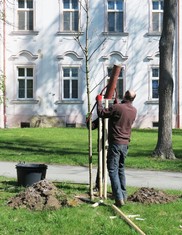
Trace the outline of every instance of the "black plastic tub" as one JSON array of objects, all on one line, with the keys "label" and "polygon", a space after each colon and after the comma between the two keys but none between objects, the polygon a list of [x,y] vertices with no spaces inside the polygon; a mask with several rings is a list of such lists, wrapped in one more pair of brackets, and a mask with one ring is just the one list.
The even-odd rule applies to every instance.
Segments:
[{"label": "black plastic tub", "polygon": [[32,164],[20,163],[16,165],[17,173],[17,182],[19,186],[23,186],[25,187],[30,186],[35,183],[41,180],[45,179],[46,175],[47,165],[43,164]]}]

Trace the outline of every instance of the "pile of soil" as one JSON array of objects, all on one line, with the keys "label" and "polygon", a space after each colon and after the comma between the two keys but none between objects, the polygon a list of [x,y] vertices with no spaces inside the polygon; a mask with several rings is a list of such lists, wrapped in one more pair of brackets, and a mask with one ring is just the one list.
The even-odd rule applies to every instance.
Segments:
[{"label": "pile of soil", "polygon": [[[41,210],[48,209],[55,210],[65,206],[77,206],[81,203],[84,203],[78,198],[82,197],[74,197],[73,199],[68,199],[66,194],[59,189],[51,182],[45,179],[38,182],[34,184],[10,199],[7,204],[14,209],[19,208],[26,208],[32,210]],[[180,197],[169,195],[159,190],[153,188],[149,188],[143,187],[137,191],[133,194],[128,197],[128,201],[137,202],[145,204],[159,204],[171,202],[176,200]],[[83,198],[85,198],[84,194]]]},{"label": "pile of soil", "polygon": [[173,195],[169,195],[163,192],[164,191],[157,190],[153,188],[142,187],[132,195],[131,194],[128,198],[129,201],[138,202],[144,204],[163,204],[175,201],[178,197]]},{"label": "pile of soil", "polygon": [[73,206],[77,203],[73,201],[68,201],[66,194],[60,190],[58,190],[56,186],[51,182],[47,180],[42,180],[38,182],[29,187],[24,191],[16,195],[16,196],[12,198],[8,201],[8,205],[14,208],[14,209],[19,208],[26,208],[32,210],[41,210],[48,209],[55,210],[60,208],[64,206]]}]

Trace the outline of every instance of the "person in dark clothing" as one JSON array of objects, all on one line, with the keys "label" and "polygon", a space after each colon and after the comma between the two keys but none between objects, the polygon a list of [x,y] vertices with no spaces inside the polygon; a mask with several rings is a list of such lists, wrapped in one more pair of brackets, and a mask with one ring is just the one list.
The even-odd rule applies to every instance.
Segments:
[{"label": "person in dark clothing", "polygon": [[130,141],[131,132],[131,128],[136,116],[137,111],[135,107],[133,107],[132,102],[135,99],[136,95],[134,91],[126,91],[124,97],[123,102],[114,104],[108,108],[104,108],[102,105],[102,96],[100,95],[96,96],[97,104],[97,113],[99,117],[104,118],[109,118],[108,133],[108,141],[109,145],[107,159],[107,166],[111,183],[112,190],[115,201],[115,205],[119,207],[123,206],[127,199],[126,185],[125,172],[124,165],[128,150],[128,146]]}]

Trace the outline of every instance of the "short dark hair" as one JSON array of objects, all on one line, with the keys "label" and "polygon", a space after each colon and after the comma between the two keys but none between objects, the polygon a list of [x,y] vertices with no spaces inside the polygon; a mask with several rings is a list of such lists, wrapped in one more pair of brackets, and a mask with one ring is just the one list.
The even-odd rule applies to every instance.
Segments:
[{"label": "short dark hair", "polygon": [[137,94],[133,91],[131,91],[127,90],[125,93],[124,99],[125,98],[126,100],[133,101],[135,99],[136,95]]}]

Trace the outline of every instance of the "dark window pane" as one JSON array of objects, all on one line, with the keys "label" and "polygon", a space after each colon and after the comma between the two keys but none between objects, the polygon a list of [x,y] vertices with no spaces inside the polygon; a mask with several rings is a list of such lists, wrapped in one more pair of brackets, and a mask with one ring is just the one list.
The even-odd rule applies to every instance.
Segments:
[{"label": "dark window pane", "polygon": [[108,68],[108,76],[110,77],[112,72],[112,68]]},{"label": "dark window pane", "polygon": [[114,9],[114,1],[108,1],[108,9]]},{"label": "dark window pane", "polygon": [[114,13],[108,13],[108,30],[109,32],[113,32],[115,30],[114,26],[115,24],[115,20]]},{"label": "dark window pane", "polygon": [[18,68],[18,77],[24,77],[25,75],[25,69],[23,68]]},{"label": "dark window pane", "polygon": [[33,30],[33,11],[29,11],[28,13],[27,11],[27,29],[29,30]]},{"label": "dark window pane", "polygon": [[77,31],[78,31],[78,12],[76,11],[72,13],[72,30]]},{"label": "dark window pane", "polygon": [[18,0],[18,8],[24,8],[25,7],[25,3],[24,0]]},{"label": "dark window pane", "polygon": [[159,31],[159,13],[153,13],[152,15],[152,19],[153,31]]},{"label": "dark window pane", "polygon": [[69,9],[70,8],[69,5],[69,0],[64,0],[63,5],[64,9]]},{"label": "dark window pane", "polygon": [[123,30],[123,16],[122,18],[123,14],[121,13],[116,13],[116,31],[118,32],[122,32]]},{"label": "dark window pane", "polygon": [[33,68],[27,68],[27,76],[29,77],[33,77]]},{"label": "dark window pane", "polygon": [[72,77],[78,77],[78,69],[76,68],[72,68]]},{"label": "dark window pane", "polygon": [[64,26],[64,30],[70,30],[70,12],[64,12],[63,16]]},{"label": "dark window pane", "polygon": [[118,79],[117,86],[117,94],[119,99],[123,99],[123,79]]},{"label": "dark window pane", "polygon": [[68,68],[64,68],[63,71],[63,76],[66,77],[70,77],[70,69]]},{"label": "dark window pane", "polygon": [[165,9],[164,8],[164,1],[161,1],[161,10]]},{"label": "dark window pane", "polygon": [[27,98],[33,98],[33,80],[27,80]]},{"label": "dark window pane", "polygon": [[20,80],[19,78],[18,83],[19,83],[18,86],[19,84],[18,94],[18,98],[25,98],[25,80],[20,79],[22,80]]},{"label": "dark window pane", "polygon": [[25,30],[25,12],[18,12],[18,29],[21,30]]},{"label": "dark window pane", "polygon": [[159,69],[157,68],[153,68],[152,71],[152,77],[159,77]]},{"label": "dark window pane", "polygon": [[162,31],[163,25],[163,13],[160,14],[161,20],[161,30],[159,31]]},{"label": "dark window pane", "polygon": [[158,98],[158,87],[159,85],[158,80],[153,80],[152,83],[152,98]]},{"label": "dark window pane", "polygon": [[72,0],[72,9],[78,9],[78,0]]},{"label": "dark window pane", "polygon": [[63,84],[64,88],[64,98],[70,98],[70,81],[68,80],[64,80],[64,86]]},{"label": "dark window pane", "polygon": [[33,7],[33,0],[27,0],[27,8],[32,9]]},{"label": "dark window pane", "polygon": [[153,10],[158,10],[159,8],[159,1],[154,1],[152,2]]},{"label": "dark window pane", "polygon": [[78,80],[72,80],[72,98],[78,98]]},{"label": "dark window pane", "polygon": [[117,1],[116,2],[116,9],[119,10],[123,10],[123,1],[121,0]]}]

